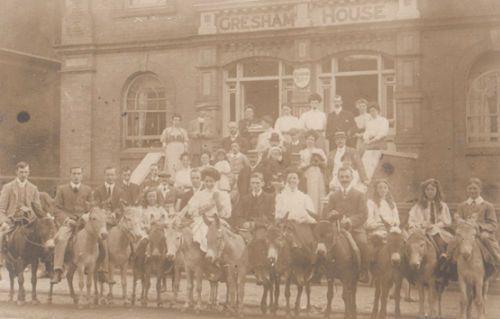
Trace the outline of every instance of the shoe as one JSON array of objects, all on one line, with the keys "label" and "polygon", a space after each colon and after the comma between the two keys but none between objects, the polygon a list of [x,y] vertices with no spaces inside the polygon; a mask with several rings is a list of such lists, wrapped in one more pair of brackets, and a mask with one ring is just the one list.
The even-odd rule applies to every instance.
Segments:
[{"label": "shoe", "polygon": [[59,283],[62,279],[62,270],[58,270],[60,269],[56,270],[55,270],[51,280],[51,284],[55,284]]}]

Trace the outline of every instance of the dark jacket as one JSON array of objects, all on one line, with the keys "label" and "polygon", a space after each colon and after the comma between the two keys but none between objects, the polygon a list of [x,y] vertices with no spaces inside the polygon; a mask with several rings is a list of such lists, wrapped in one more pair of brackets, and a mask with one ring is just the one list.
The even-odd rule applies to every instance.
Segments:
[{"label": "dark jacket", "polygon": [[352,224],[352,230],[364,230],[363,226],[367,219],[368,212],[366,199],[364,194],[355,189],[350,188],[346,195],[340,190],[335,192],[329,196],[328,204],[324,213],[329,214],[333,210],[339,212],[342,216],[346,216],[351,220]]},{"label": "dark jacket", "polygon": [[106,186],[103,184],[97,187],[94,191],[93,197],[96,202],[100,206],[104,208],[108,208],[112,211],[114,211],[121,208],[120,200],[122,197],[122,191],[118,183],[115,183],[109,204],[105,205],[104,204],[109,198],[107,191]]},{"label": "dark jacket", "polygon": [[121,190],[121,198],[127,205],[131,205],[132,206],[137,204],[139,198],[140,192],[140,188],[137,184],[131,183],[127,184],[126,186],[123,182],[119,183],[119,185]]},{"label": "dark jacket", "polygon": [[350,112],[342,109],[338,115],[334,112],[329,113],[327,118],[326,133],[326,137],[329,142],[330,149],[335,147],[335,143],[334,138],[335,133],[341,131],[346,133],[347,135],[348,144],[351,146],[354,140],[353,135],[357,131],[357,127],[354,120],[354,115]]},{"label": "dark jacket", "polygon": [[82,215],[87,212],[90,207],[89,206],[93,199],[92,196],[92,190],[89,186],[81,184],[77,192],[73,190],[70,184],[64,184],[66,185],[61,185],[57,188],[55,200],[55,215],[56,221],[60,226],[67,217],[77,219]]},{"label": "dark jacket", "polygon": [[274,220],[275,196],[272,194],[262,191],[260,195],[255,198],[252,193],[247,194],[242,196],[239,201],[236,207],[235,215],[238,219],[240,223],[246,221],[270,221]]}]

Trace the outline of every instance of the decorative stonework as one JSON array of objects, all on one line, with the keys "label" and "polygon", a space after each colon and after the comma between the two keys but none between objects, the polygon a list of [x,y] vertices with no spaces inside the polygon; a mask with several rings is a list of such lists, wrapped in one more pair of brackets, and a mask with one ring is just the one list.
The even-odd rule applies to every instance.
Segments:
[{"label": "decorative stonework", "polygon": [[62,24],[62,44],[77,44],[90,43],[93,41],[92,18],[90,12],[90,4],[88,0],[65,0],[64,14]]}]

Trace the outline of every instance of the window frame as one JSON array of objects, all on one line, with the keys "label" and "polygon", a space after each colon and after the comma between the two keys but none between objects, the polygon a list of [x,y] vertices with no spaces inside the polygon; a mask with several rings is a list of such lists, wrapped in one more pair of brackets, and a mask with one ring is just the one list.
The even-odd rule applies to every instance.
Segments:
[{"label": "window frame", "polygon": [[[149,146],[128,146],[128,143],[133,143],[139,140],[147,141],[150,140],[160,140],[161,132],[157,135],[149,135],[141,134],[129,136],[130,129],[129,126],[129,118],[131,114],[163,113],[166,126],[168,122],[168,117],[172,110],[172,105],[171,98],[166,94],[167,90],[165,85],[156,74],[150,72],[138,74],[131,78],[125,89],[123,94],[122,111],[125,116],[122,116],[122,136],[121,140],[122,144],[122,149],[128,151],[141,150],[161,149],[161,147]],[[129,96],[132,86],[142,79],[140,78],[150,78],[155,80],[164,91],[165,94],[163,98],[156,98],[153,100],[157,101],[164,100],[164,109],[153,109],[149,108],[141,110],[137,108],[138,100],[141,91],[140,87],[133,98]],[[129,109],[129,102],[134,103],[134,109]],[[164,127],[159,129],[163,131]],[[148,79],[147,81],[152,81]]]},{"label": "window frame", "polygon": [[[472,91],[474,87],[474,83],[480,80],[480,78],[496,73],[497,83],[497,103],[496,110],[497,124],[499,127],[500,109],[500,67],[496,66],[492,69],[490,69],[477,74],[472,78],[468,78],[468,86],[466,91],[465,108],[465,143],[468,149],[482,150],[478,153],[484,153],[484,151],[488,152],[496,149],[500,150],[500,130],[498,128],[496,133],[489,132],[485,133],[478,133],[472,134],[470,124],[470,117],[480,117],[481,126],[485,126],[485,120],[492,115],[483,113],[482,111],[480,115],[473,115],[471,107]],[[496,136],[498,140],[496,142],[488,141],[470,141],[471,137],[490,139]]]}]

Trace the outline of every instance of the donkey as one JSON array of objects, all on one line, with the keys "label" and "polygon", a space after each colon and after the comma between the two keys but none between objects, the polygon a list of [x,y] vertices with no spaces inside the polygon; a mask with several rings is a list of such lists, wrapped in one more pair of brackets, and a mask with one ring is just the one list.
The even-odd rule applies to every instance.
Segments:
[{"label": "donkey", "polygon": [[456,235],[457,248],[455,251],[455,255],[457,262],[458,278],[461,295],[460,308],[460,319],[468,319],[472,318],[472,303],[475,303],[479,319],[485,319],[485,304],[488,282],[491,277],[492,273],[486,268],[481,251],[481,245],[477,237],[478,233],[477,226],[473,223],[462,221],[457,224]]},{"label": "donkey", "polygon": [[10,280],[10,287],[9,300],[13,302],[14,294],[14,280],[17,276],[19,288],[17,299],[17,303],[22,306],[25,302],[24,275],[24,271],[29,264],[31,267],[31,283],[32,285],[31,298],[33,304],[38,304],[40,303],[37,297],[37,273],[39,262],[51,258],[54,246],[54,238],[56,230],[55,224],[53,218],[49,215],[35,218],[27,224],[17,227],[9,237],[6,247],[6,267],[8,271]]},{"label": "donkey", "polygon": [[354,247],[352,238],[350,238],[350,234],[338,227],[337,223],[324,220],[318,222],[314,230],[317,242],[316,254],[318,257],[318,267],[322,268],[327,280],[327,304],[325,310],[324,317],[329,318],[331,314],[331,306],[334,294],[333,285],[335,279],[339,279],[342,284],[342,296],[345,308],[344,314],[345,318],[355,319],[357,315],[356,298],[357,285],[360,268],[360,258],[359,253]]},{"label": "donkey", "polygon": [[217,215],[214,215],[214,221],[208,226],[207,241],[207,249],[206,258],[212,264],[218,263],[222,265],[226,268],[227,284],[228,306],[239,315],[243,315],[244,299],[244,292],[248,267],[248,252],[245,241],[241,235],[232,232],[229,228],[222,224]]},{"label": "donkey", "polygon": [[[424,230],[420,229],[416,229],[411,232],[406,242],[404,251],[405,255],[403,266],[403,272],[405,276],[410,282],[415,283],[419,294],[419,316],[423,318],[429,316],[432,318],[436,317],[436,303],[438,303],[439,316],[441,316],[441,300],[442,290],[437,288],[439,285],[437,273],[438,267],[438,258],[436,249],[432,243],[426,235]],[[428,313],[426,313],[425,305],[426,297],[428,302]],[[396,296],[400,294],[399,291],[395,293]]]},{"label": "donkey", "polygon": [[152,224],[148,241],[144,241],[138,246],[134,266],[133,287],[131,304],[135,304],[136,288],[137,279],[141,279],[141,305],[147,307],[149,291],[151,283],[151,276],[155,276],[157,278],[156,285],[156,295],[157,306],[161,307],[163,304],[161,297],[162,282],[165,275],[166,265],[166,243],[164,229],[164,225]]},{"label": "donkey", "polygon": [[181,248],[183,242],[182,237],[182,232],[179,228],[175,223],[171,223],[167,225],[165,233],[167,248],[167,252],[166,256],[167,260],[174,268],[166,273],[172,273],[173,279],[173,304],[177,303],[178,299],[179,286],[180,286],[181,273],[184,269],[184,257]]},{"label": "donkey", "polygon": [[[109,275],[112,282],[115,268],[118,268],[120,272],[122,292],[122,296],[124,305],[129,305],[131,301],[128,297],[127,288],[127,271],[129,268],[129,263],[133,253],[133,247],[137,241],[141,239],[142,234],[141,227],[141,215],[140,208],[132,207],[124,207],[124,211],[119,220],[117,225],[113,227],[109,230],[108,240],[109,264]],[[109,284],[108,302],[111,303],[113,300],[113,284]],[[101,285],[101,293],[103,288]],[[102,286],[104,283],[100,282]]]},{"label": "donkey", "polygon": [[[390,289],[394,286],[397,291],[400,291],[402,283],[401,261],[404,244],[404,239],[402,233],[390,232],[386,239],[375,255],[371,270],[373,277],[373,281],[375,288],[375,294],[371,317],[373,319],[385,319],[387,315],[387,305]],[[395,317],[399,319],[401,315],[400,306],[400,294],[395,294]]]},{"label": "donkey", "polygon": [[[66,276],[71,297],[78,308],[82,308],[86,305],[90,305],[92,284],[95,289],[94,303],[98,302],[97,279],[96,271],[99,254],[99,239],[103,240],[106,239],[108,234],[106,226],[107,215],[105,210],[98,207],[93,207],[88,214],[88,218],[83,228],[77,232],[70,244],[71,258],[67,261],[68,267]],[[79,285],[79,292],[78,297],[75,293],[73,285],[73,278],[76,271],[78,273]],[[49,304],[52,301],[53,287],[51,283],[49,293]],[[87,290],[84,296],[84,287]],[[87,276],[85,282],[85,275]]]}]

